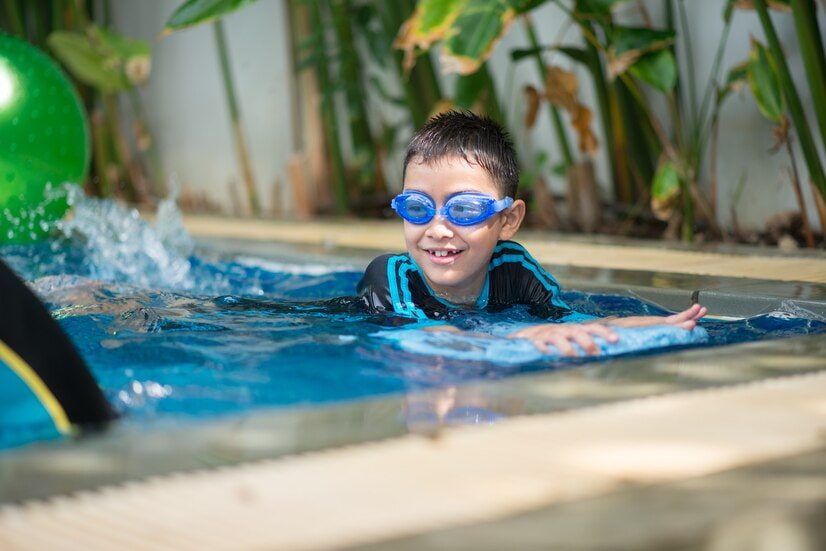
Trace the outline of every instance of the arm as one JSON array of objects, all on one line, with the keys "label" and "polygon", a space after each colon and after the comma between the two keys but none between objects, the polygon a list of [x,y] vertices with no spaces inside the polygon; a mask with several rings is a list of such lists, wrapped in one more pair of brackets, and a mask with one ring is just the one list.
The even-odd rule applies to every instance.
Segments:
[{"label": "arm", "polygon": [[538,324],[513,333],[508,337],[529,339],[541,351],[548,352],[548,345],[554,345],[564,356],[577,356],[577,350],[573,347],[573,343],[577,344],[588,354],[598,354],[598,347],[594,341],[594,337],[601,337],[609,342],[617,342],[618,338],[609,326],[626,327],[639,327],[657,325],[672,325],[687,330],[693,329],[701,318],[706,315],[707,309],[695,303],[690,308],[670,316],[635,316],[623,318],[607,318],[582,324],[574,323]]}]

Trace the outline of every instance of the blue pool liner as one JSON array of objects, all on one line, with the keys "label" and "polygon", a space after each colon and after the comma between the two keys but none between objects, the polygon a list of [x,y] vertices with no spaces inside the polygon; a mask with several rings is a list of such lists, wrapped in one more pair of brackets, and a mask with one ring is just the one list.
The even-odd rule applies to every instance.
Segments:
[{"label": "blue pool liner", "polygon": [[[407,352],[464,360],[484,361],[511,365],[543,360],[563,359],[563,355],[553,346],[549,345],[549,353],[541,352],[530,340],[509,338],[505,336],[524,328],[527,324],[507,324],[491,330],[490,334],[455,333],[443,331],[426,331],[418,328],[381,331],[372,335],[393,342],[395,346]],[[669,325],[652,326],[632,328],[612,327],[619,340],[612,344],[599,337],[594,339],[599,349],[599,358],[660,348],[695,344],[707,342],[709,338],[707,331],[699,326],[689,330]],[[582,357],[586,356],[578,345],[572,343]]]}]

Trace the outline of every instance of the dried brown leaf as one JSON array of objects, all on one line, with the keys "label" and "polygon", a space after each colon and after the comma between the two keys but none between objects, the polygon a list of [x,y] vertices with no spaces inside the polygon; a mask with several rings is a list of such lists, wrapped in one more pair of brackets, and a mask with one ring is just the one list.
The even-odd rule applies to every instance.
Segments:
[{"label": "dried brown leaf", "polygon": [[540,96],[539,91],[534,87],[529,85],[524,88],[524,90],[526,105],[526,110],[524,120],[525,127],[530,130],[535,126],[540,105]]},{"label": "dried brown leaf", "polygon": [[571,115],[571,123],[578,136],[578,143],[580,151],[587,153],[592,153],[596,151],[598,144],[596,137],[591,128],[593,116],[590,110],[579,102],[578,95],[578,79],[574,73],[555,66],[547,68],[545,97],[550,103],[563,109]]},{"label": "dried brown leaf", "polygon": [[598,141],[591,128],[591,123],[593,118],[593,114],[590,109],[579,103],[575,112],[572,113],[572,118],[571,123],[578,134],[578,144],[580,151],[587,153],[594,153],[598,147]]},{"label": "dried brown leaf", "polygon": [[[771,9],[778,11],[791,12],[791,6],[788,2],[767,0],[766,4]],[[737,0],[734,5],[736,9],[753,10],[754,8],[754,4],[753,0]]]},{"label": "dried brown leaf", "polygon": [[629,50],[617,56],[613,48],[609,48],[607,52],[607,72],[609,80],[613,80],[619,75],[623,73],[639,59],[645,52],[641,50]]},{"label": "dried brown leaf", "polygon": [[578,80],[574,73],[555,66],[552,66],[547,69],[545,94],[549,102],[570,112],[573,112],[578,104],[577,94],[578,86]]}]

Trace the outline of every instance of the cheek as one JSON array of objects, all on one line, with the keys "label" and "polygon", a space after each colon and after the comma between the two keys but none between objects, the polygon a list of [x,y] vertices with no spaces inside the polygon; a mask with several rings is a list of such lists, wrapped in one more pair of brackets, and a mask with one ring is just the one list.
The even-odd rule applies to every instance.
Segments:
[{"label": "cheek", "polygon": [[404,231],[404,236],[406,244],[411,245],[416,245],[421,238],[423,231],[423,226],[418,226],[405,222]]}]

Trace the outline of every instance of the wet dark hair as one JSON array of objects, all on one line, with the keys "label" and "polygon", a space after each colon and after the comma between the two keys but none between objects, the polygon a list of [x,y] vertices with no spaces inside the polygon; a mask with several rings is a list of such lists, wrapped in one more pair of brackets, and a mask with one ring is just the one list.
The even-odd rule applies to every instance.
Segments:
[{"label": "wet dark hair", "polygon": [[409,163],[416,162],[432,165],[450,157],[462,158],[469,163],[478,165],[484,169],[503,196],[515,197],[519,178],[519,173],[514,146],[507,132],[494,120],[466,111],[449,111],[434,116],[420,129],[415,133],[408,146],[403,166],[405,175]]}]

